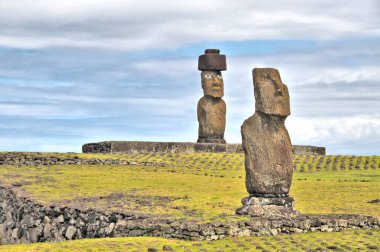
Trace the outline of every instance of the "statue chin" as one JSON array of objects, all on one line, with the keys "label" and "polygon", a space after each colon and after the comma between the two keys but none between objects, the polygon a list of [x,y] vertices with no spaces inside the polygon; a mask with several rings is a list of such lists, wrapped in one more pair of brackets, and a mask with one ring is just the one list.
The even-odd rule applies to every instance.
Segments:
[{"label": "statue chin", "polygon": [[210,96],[214,98],[219,98],[223,97],[224,93],[222,90],[211,90],[209,91],[204,93],[204,95],[206,95]]}]

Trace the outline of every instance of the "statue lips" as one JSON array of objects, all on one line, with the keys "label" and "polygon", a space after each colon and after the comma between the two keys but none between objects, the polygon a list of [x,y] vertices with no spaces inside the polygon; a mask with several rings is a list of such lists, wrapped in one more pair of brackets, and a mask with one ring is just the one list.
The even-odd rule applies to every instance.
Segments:
[{"label": "statue lips", "polygon": [[216,91],[217,91],[221,90],[222,86],[222,85],[217,83],[213,83],[212,85],[212,89]]}]

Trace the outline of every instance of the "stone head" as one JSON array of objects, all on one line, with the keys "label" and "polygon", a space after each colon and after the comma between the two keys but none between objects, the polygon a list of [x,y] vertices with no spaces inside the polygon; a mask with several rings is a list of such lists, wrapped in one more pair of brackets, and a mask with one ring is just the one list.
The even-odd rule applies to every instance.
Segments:
[{"label": "stone head", "polygon": [[220,54],[220,49],[207,49],[204,54],[199,56],[198,63],[198,68],[201,72],[202,87],[204,91],[204,95],[208,95],[217,98],[224,97],[224,84],[221,72],[227,69],[226,62],[226,56]]},{"label": "stone head", "polygon": [[224,95],[224,84],[222,75],[220,71],[202,71],[201,75],[202,85],[204,95],[208,95],[217,98],[223,97]]},{"label": "stone head", "polygon": [[253,78],[254,90],[254,94],[256,102],[255,104],[256,110],[264,113],[270,115],[286,116],[290,115],[290,102],[288,89],[286,85],[282,83],[280,75],[278,70],[273,68],[254,68],[252,72]]}]

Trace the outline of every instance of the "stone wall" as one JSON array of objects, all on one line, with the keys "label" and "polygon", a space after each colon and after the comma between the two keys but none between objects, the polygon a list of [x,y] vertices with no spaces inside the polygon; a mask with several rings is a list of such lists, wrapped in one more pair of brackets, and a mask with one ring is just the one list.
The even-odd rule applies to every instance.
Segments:
[{"label": "stone wall", "polygon": [[85,153],[111,153],[112,143],[113,142],[104,141],[106,142],[92,143],[86,144],[82,146],[82,151]]},{"label": "stone wall", "polygon": [[[165,166],[165,163],[139,161],[141,162],[108,158],[82,158],[74,154],[43,153],[43,154],[37,152],[33,153],[19,152],[0,152],[0,165],[29,166],[52,165],[132,165],[155,166]],[[187,143],[150,143],[146,145],[142,142],[131,142],[136,143],[133,147],[126,142],[121,142],[119,145],[113,145],[116,153],[121,152],[123,148],[131,147],[126,151],[129,153],[138,153],[167,152],[217,152],[242,153],[241,145],[235,144],[222,145],[208,144],[193,144],[187,145]],[[97,147],[93,147],[98,144],[91,144],[89,145],[84,145],[84,151],[91,153],[99,153]],[[101,153],[110,153],[105,151],[105,149],[100,147]],[[309,151],[315,150],[321,147],[315,147],[315,149],[311,148]],[[298,155],[299,153],[298,149],[294,150]],[[300,146],[300,148],[308,147],[310,146]],[[103,142],[98,145],[103,146]],[[319,154],[323,155],[322,150]]]},{"label": "stone wall", "polygon": [[272,219],[254,218],[248,221],[232,222],[219,222],[200,224],[184,220],[159,219],[146,216],[138,216],[122,213],[104,213],[91,210],[84,210],[55,206],[43,206],[23,197],[19,196],[15,190],[11,188],[0,187],[0,238],[3,243],[21,243],[68,240],[86,238],[141,236],[147,236],[173,238],[191,240],[213,240],[222,238],[226,236],[242,236],[275,235],[283,233],[298,233],[319,231],[328,232],[359,228],[369,228],[380,229],[379,219],[356,215],[318,216],[310,216],[302,215],[294,219]]},{"label": "stone wall", "polygon": [[224,144],[202,143],[178,142],[153,142],[131,141],[108,141],[104,142],[84,144],[82,148],[83,153],[128,153],[132,154],[137,153],[151,153],[155,152],[162,153],[180,153],[187,152],[185,153],[206,152],[230,152],[228,153],[242,152],[241,145],[237,144]]},{"label": "stone wall", "polygon": [[293,153],[296,154],[305,154],[316,155],[314,154],[321,155],[326,155],[326,148],[324,147],[311,146],[301,145],[293,145]]},{"label": "stone wall", "polygon": [[[83,153],[151,153],[155,152],[166,153],[182,153],[211,152],[243,153],[243,150],[241,144],[224,144],[202,143],[178,142],[154,142],[132,141],[108,141],[104,142],[83,144],[82,149]],[[293,152],[296,154],[313,154],[326,155],[325,147],[293,145]]]},{"label": "stone wall", "polygon": [[113,159],[107,158],[108,159],[92,158],[80,158],[74,155],[66,155],[62,154],[58,155],[50,154],[52,155],[40,155],[36,153],[8,152],[6,153],[0,153],[0,165],[32,166],[47,165],[133,165],[156,166],[164,166],[164,163],[150,162],[139,162],[124,160]]}]

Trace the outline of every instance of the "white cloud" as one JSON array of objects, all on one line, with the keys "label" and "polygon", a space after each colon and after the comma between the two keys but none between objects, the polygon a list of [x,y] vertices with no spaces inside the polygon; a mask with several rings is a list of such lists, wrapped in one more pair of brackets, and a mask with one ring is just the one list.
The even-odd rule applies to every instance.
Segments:
[{"label": "white cloud", "polygon": [[294,144],[313,144],[327,147],[328,153],[335,154],[378,154],[380,141],[380,119],[375,117],[361,116],[353,116],[355,117],[331,118],[321,117],[316,119],[308,118],[291,118],[287,119],[286,124],[290,135]]},{"label": "white cloud", "polygon": [[371,81],[380,81],[380,70],[378,66],[359,66],[350,68],[346,68],[342,65],[341,67],[330,67],[328,66],[324,68],[307,69],[307,68],[303,71],[302,76],[298,76],[296,80],[296,85],[305,85],[317,83],[331,84],[342,83],[360,82],[365,83]]},{"label": "white cloud", "polygon": [[[295,144],[326,145],[331,153],[374,153],[380,141],[379,110],[380,82],[379,41],[380,35],[379,4],[373,0],[303,1],[299,0],[277,1],[251,1],[247,0],[225,1],[163,1],[81,0],[77,1],[29,0],[8,1],[0,0],[0,85],[1,89],[0,102],[1,131],[0,144],[4,150],[16,149],[45,150],[78,148],[83,142],[115,139],[171,141],[195,141],[197,135],[196,104],[202,93],[196,56],[188,56],[182,50],[192,50],[192,46],[220,44],[223,53],[227,55],[228,71],[223,73],[225,82],[225,100],[227,104],[227,123],[226,138],[228,142],[241,142],[240,126],[245,119],[254,113],[254,103],[251,71],[253,67],[273,67],[279,69],[283,80],[291,91],[292,114],[286,121]],[[277,42],[260,50],[255,47],[258,40]],[[298,39],[305,39],[299,48],[291,42]],[[291,47],[276,46],[287,40]],[[191,51],[191,55],[203,53]],[[175,52],[181,53],[177,58]]]},{"label": "white cloud", "polygon": [[236,41],[260,39],[314,39],[319,40],[378,36],[380,32],[378,9],[378,4],[376,0],[350,1],[345,0],[333,1],[302,1],[298,0],[278,1],[252,1],[248,0],[220,1],[215,0],[205,1],[198,0],[192,1],[179,0],[175,1],[161,0],[127,0],[98,1],[82,0],[70,1],[48,0],[33,1],[29,0],[7,1],[2,0],[0,4],[0,27],[2,31],[0,38],[0,45],[4,46],[26,48],[59,47],[63,46],[120,49],[130,51],[137,50],[166,49],[190,43],[198,43],[206,41]]}]

